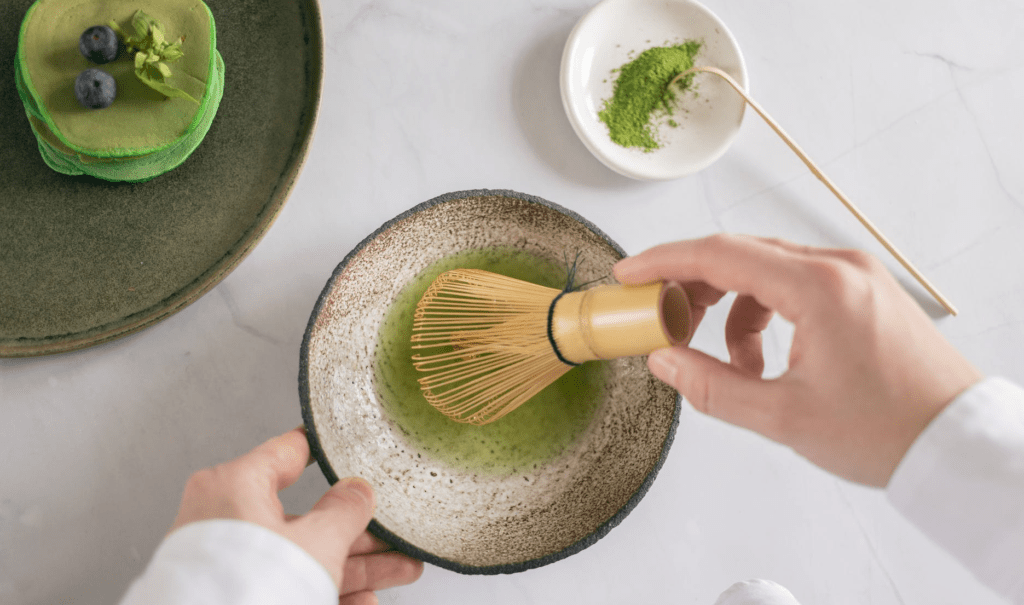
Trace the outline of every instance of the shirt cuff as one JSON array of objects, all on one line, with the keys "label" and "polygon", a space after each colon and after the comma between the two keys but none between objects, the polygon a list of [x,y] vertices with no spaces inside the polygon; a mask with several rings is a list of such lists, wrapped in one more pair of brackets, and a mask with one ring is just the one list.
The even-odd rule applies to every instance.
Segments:
[{"label": "shirt cuff", "polygon": [[933,540],[956,557],[983,582],[1014,602],[1024,602],[1024,582],[1020,569],[1021,554],[1024,550],[1024,397],[1024,390],[1002,378],[988,378],[967,389],[939,414],[913,444],[895,471],[887,488],[888,499],[900,512]]},{"label": "shirt cuff", "polygon": [[131,586],[120,605],[230,605],[234,604],[271,605],[296,603],[334,605],[338,602],[338,591],[331,576],[321,564],[297,544],[264,527],[240,520],[215,519],[188,524],[171,533],[158,548],[146,570]]}]

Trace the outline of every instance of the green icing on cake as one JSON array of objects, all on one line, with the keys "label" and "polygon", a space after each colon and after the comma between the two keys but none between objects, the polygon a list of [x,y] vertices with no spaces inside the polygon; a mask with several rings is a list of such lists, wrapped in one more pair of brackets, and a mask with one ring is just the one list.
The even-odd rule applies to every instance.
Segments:
[{"label": "green icing on cake", "polygon": [[[202,1],[191,0],[38,0],[27,12],[21,28],[15,71],[16,84],[44,160],[53,170],[70,175],[87,174],[112,181],[144,181],[177,167],[194,151],[208,131],[223,95],[224,63],[216,48],[216,34],[213,16]],[[80,107],[72,88],[77,74],[93,65],[78,52],[78,38],[86,28],[114,20],[128,28],[133,14],[141,8],[159,21],[170,36],[185,35],[184,57],[176,62],[169,83],[201,101],[199,105],[185,99],[166,98],[137,79],[131,57],[119,56],[117,60],[99,67],[115,77],[119,91],[113,106],[98,111]]]}]

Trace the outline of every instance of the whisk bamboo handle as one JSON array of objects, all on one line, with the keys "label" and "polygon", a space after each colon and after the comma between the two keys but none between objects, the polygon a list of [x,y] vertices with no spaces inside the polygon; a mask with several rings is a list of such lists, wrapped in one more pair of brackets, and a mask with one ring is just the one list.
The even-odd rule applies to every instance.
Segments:
[{"label": "whisk bamboo handle", "polygon": [[592,360],[607,359],[648,354],[654,350],[688,342],[692,331],[690,307],[686,293],[677,282],[656,282],[642,286],[603,285],[580,291],[566,293],[557,300],[551,313],[550,332],[558,353],[567,361],[577,364]]},{"label": "whisk bamboo handle", "polygon": [[748,95],[741,85],[725,72],[717,68],[709,66],[697,66],[679,74],[668,84],[671,86],[682,77],[697,72],[712,73],[722,78],[734,88],[740,95],[783,140],[811,171],[843,204],[881,244],[951,315],[956,316],[958,312],[956,308],[890,241],[838,188],[817,166],[802,149],[761,106]]}]

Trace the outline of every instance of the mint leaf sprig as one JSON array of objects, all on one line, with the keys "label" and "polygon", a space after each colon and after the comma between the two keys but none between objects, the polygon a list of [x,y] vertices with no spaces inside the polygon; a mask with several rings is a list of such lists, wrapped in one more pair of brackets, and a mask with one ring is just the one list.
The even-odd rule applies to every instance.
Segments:
[{"label": "mint leaf sprig", "polygon": [[172,72],[168,64],[176,61],[184,56],[181,48],[184,41],[184,36],[173,42],[168,42],[159,22],[140,9],[132,16],[132,24],[136,35],[129,35],[119,28],[118,24],[112,19],[109,24],[121,39],[129,53],[134,52],[135,73],[139,80],[151,88],[169,98],[180,98],[189,100],[199,105],[198,101],[184,91],[167,83],[167,78],[171,76]]}]

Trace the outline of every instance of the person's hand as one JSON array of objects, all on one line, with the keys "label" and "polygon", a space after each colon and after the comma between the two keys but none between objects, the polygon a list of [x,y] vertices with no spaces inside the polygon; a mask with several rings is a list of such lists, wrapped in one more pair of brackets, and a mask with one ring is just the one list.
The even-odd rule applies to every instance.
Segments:
[{"label": "person's hand", "polygon": [[233,461],[196,472],[187,482],[178,514],[171,531],[191,522],[217,518],[245,520],[265,527],[291,540],[308,552],[327,569],[339,589],[340,604],[359,605],[377,603],[373,591],[414,582],[423,572],[423,563],[393,551],[366,531],[374,506],[374,492],[367,482],[356,477],[342,479],[332,486],[305,516],[286,516],[277,493],[295,482],[306,467],[311,453],[303,428],[298,428],[268,441]]},{"label": "person's hand", "polygon": [[[708,308],[732,290],[738,293],[726,321],[725,334],[730,364],[693,349],[677,347],[651,353],[647,364],[654,375],[674,387],[699,411],[754,431],[790,447],[816,465],[846,479],[884,488],[903,456],[931,420],[960,393],[983,377],[940,333],[927,316],[877,259],[860,251],[811,248],[777,240],[733,235],[715,235],[703,239],[662,245],[616,263],[614,274],[621,283],[636,284],[662,279],[682,282],[692,300],[695,326]],[[786,373],[776,379],[763,380],[762,333],[775,311],[796,326]]]}]

